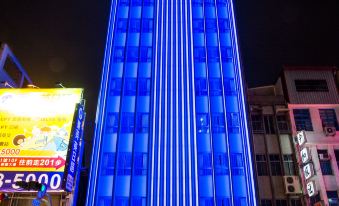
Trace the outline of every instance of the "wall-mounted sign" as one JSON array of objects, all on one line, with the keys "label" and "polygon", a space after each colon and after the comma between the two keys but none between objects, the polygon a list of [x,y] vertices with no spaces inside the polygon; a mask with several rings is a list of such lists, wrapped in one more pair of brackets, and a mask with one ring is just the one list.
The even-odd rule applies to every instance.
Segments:
[{"label": "wall-mounted sign", "polygon": [[310,152],[308,148],[303,148],[300,152],[301,159],[304,164],[311,160],[311,157]]},{"label": "wall-mounted sign", "polygon": [[306,180],[310,179],[314,174],[314,168],[312,163],[310,163],[306,164],[303,168],[303,171],[305,179]]},{"label": "wall-mounted sign", "polygon": [[61,190],[61,184],[64,172],[74,113],[76,106],[82,99],[82,89],[1,89],[0,92],[0,180],[0,190],[9,190],[15,192],[18,188],[14,183],[18,181],[39,181],[47,184],[49,190]]},{"label": "wall-mounted sign", "polygon": [[306,187],[309,198],[310,197],[314,196],[316,193],[316,189],[315,182],[313,181],[309,181],[308,183],[307,181]]},{"label": "wall-mounted sign", "polygon": [[297,132],[297,140],[300,147],[302,146],[307,142],[306,135],[305,131],[301,131]]}]

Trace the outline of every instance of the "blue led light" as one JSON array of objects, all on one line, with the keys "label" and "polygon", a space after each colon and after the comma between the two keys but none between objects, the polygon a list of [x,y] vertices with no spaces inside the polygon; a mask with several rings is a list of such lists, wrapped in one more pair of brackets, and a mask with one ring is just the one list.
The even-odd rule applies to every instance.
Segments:
[{"label": "blue led light", "polygon": [[[206,1],[147,0],[141,1],[113,0],[111,10],[96,123],[91,170],[87,201],[87,205],[197,205],[235,205],[239,206],[256,205],[250,147],[246,119],[245,102],[232,2],[224,0]],[[149,84],[145,85],[145,79],[152,80]],[[143,41],[147,35],[147,42]]]}]

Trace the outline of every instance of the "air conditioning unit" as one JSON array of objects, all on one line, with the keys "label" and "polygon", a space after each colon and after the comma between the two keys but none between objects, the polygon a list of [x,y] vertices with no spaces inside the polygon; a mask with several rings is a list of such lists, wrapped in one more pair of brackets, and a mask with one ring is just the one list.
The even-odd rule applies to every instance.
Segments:
[{"label": "air conditioning unit", "polygon": [[301,192],[301,188],[299,180],[299,177],[297,176],[283,176],[284,180],[285,190],[285,194],[300,194]]},{"label": "air conditioning unit", "polygon": [[330,155],[328,153],[324,153],[322,154],[318,154],[319,156],[319,160],[330,160]]},{"label": "air conditioning unit", "polygon": [[326,136],[335,136],[336,134],[336,128],[334,127],[324,127],[324,132]]}]

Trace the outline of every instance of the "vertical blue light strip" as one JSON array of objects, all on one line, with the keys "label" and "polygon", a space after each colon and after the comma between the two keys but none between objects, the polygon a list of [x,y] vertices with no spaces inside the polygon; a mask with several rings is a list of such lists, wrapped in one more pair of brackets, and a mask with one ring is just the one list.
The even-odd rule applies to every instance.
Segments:
[{"label": "vertical blue light strip", "polygon": [[177,205],[181,206],[206,205],[217,205],[256,206],[256,200],[246,115],[244,91],[232,0],[112,0],[111,10],[97,114],[88,192],[86,204],[90,206],[95,205],[105,206],[122,205]]}]

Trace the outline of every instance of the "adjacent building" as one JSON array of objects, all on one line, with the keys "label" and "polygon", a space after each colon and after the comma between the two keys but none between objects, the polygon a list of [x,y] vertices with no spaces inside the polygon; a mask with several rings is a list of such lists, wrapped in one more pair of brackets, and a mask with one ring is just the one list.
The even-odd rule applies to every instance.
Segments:
[{"label": "adjacent building", "polygon": [[[276,83],[277,84],[267,87],[249,89],[249,102],[251,109],[251,119],[256,165],[256,171],[261,205],[295,205],[317,205],[330,206],[338,205],[339,175],[338,169],[339,155],[339,136],[338,132],[339,98],[336,84],[337,68],[333,67],[285,67]],[[300,146],[297,135],[301,131],[305,139],[304,143]],[[280,199],[288,200],[281,203]]]},{"label": "adjacent building", "polygon": [[15,88],[26,87],[28,84],[32,84],[32,82],[24,69],[7,44],[3,43],[0,42],[0,88],[12,87]]},{"label": "adjacent building", "polygon": [[112,0],[101,86],[97,115],[87,199],[87,205],[109,206],[114,205],[200,205],[205,206],[220,205],[256,206],[255,188],[252,169],[251,152],[247,123],[247,117],[241,66],[239,59],[233,4],[230,0]]}]

